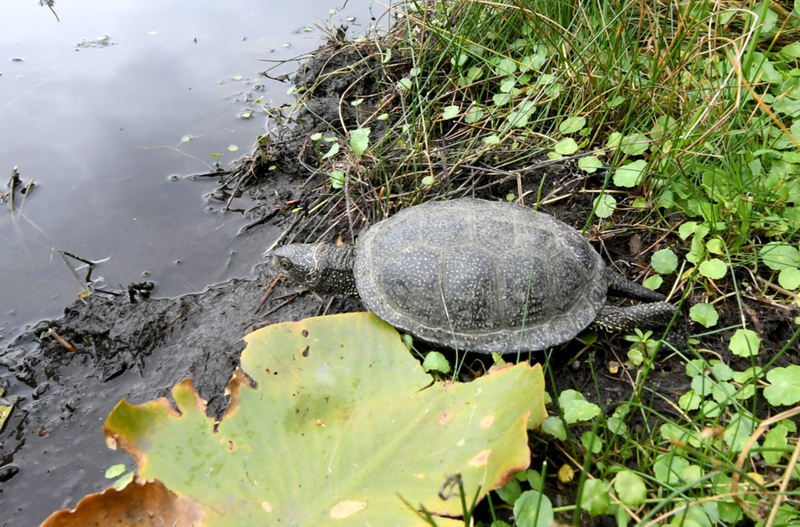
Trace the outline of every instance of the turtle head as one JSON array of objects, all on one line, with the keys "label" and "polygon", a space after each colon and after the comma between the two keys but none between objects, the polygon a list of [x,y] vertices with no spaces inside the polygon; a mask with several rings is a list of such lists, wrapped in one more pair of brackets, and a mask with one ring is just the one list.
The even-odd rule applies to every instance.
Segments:
[{"label": "turtle head", "polygon": [[271,264],[274,269],[294,282],[320,295],[351,296],[358,296],[353,275],[353,265],[355,250],[353,246],[338,246],[321,243],[319,244],[292,244],[277,248],[271,252]]}]

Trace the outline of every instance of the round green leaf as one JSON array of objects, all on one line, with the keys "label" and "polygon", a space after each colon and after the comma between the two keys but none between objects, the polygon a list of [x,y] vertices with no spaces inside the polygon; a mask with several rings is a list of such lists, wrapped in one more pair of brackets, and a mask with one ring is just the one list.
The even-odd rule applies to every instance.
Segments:
[{"label": "round green leaf", "polygon": [[647,493],[646,485],[640,476],[633,472],[628,470],[623,470],[617,474],[614,484],[614,488],[621,502],[632,508],[636,508],[646,499]]},{"label": "round green leaf", "polygon": [[436,181],[434,177],[429,175],[422,178],[421,183],[424,186],[432,186]]},{"label": "round green leaf", "polygon": [[508,93],[512,91],[516,84],[516,78],[511,77],[501,82],[499,89],[503,93]]},{"label": "round green leaf", "polygon": [[235,145],[230,145],[228,148],[229,151],[233,152],[238,151],[239,147]]},{"label": "round green leaf", "polygon": [[764,263],[771,269],[778,271],[790,268],[797,268],[800,264],[800,252],[794,247],[788,244],[781,242],[770,242],[761,248],[760,255]]},{"label": "round green leaf", "polygon": [[105,479],[112,479],[117,477],[123,474],[126,470],[125,464],[118,464],[112,466],[106,470],[105,475]]},{"label": "round green leaf", "polygon": [[504,502],[512,506],[522,493],[518,478],[512,478],[506,485],[496,490],[497,493]]},{"label": "round green leaf", "polygon": [[442,353],[438,352],[429,352],[425,358],[422,367],[425,372],[436,371],[443,373],[448,373],[451,371],[451,367],[449,363]]},{"label": "round green leaf", "polygon": [[763,395],[768,400],[770,404],[777,406],[782,405],[794,405],[800,401],[800,366],[792,364],[786,367],[780,368],[775,368],[769,371],[766,376],[770,386],[764,389]]},{"label": "round green leaf", "polygon": [[556,153],[563,155],[570,155],[578,151],[578,146],[575,140],[571,138],[567,138],[560,141],[555,145],[554,149]]},{"label": "round green leaf", "polygon": [[729,344],[729,349],[735,354],[741,357],[749,357],[758,354],[760,345],[760,339],[754,331],[746,329],[738,329],[733,335]]},{"label": "round green leaf", "polygon": [[527,126],[529,121],[530,113],[526,112],[515,111],[508,114],[507,121],[510,126],[516,128],[521,128]]},{"label": "round green leaf", "polygon": [[408,78],[403,78],[398,81],[397,85],[399,90],[402,91],[410,91],[412,87],[412,80]]},{"label": "round green leaf", "polygon": [[622,104],[626,99],[625,97],[621,96],[615,96],[610,102],[609,100],[608,106],[611,108],[615,108]]},{"label": "round green leaf", "polygon": [[356,156],[362,157],[366,150],[369,144],[369,137],[371,130],[370,128],[359,128],[350,132],[350,139],[349,143]]},{"label": "round green leaf", "polygon": [[642,134],[632,134],[627,136],[622,137],[619,148],[621,151],[629,155],[634,156],[643,154],[649,148],[649,142],[646,136]]},{"label": "round green leaf", "polygon": [[721,239],[715,238],[710,240],[706,243],[706,247],[709,252],[713,254],[721,255],[725,255],[724,245]]},{"label": "round green leaf", "polygon": [[711,304],[705,303],[699,303],[691,307],[689,313],[690,319],[702,325],[707,328],[709,328],[717,324],[719,319],[719,315],[715,308]]},{"label": "round green leaf", "polygon": [[567,438],[566,429],[562,420],[557,416],[549,416],[542,421],[541,430],[553,436],[564,442]]},{"label": "round green leaf", "polygon": [[613,181],[616,186],[630,188],[637,186],[641,183],[643,175],[643,171],[647,164],[646,160],[637,160],[627,165],[617,168],[613,177]]},{"label": "round green leaf", "polygon": [[530,490],[523,493],[516,501],[514,505],[514,515],[516,519],[515,525],[518,527],[551,527],[554,519],[554,514],[551,502],[548,497],[537,491]]},{"label": "round green leaf", "polygon": [[672,250],[668,249],[663,249],[654,253],[651,259],[651,265],[656,272],[660,274],[669,274],[675,271],[678,266],[678,258]]},{"label": "round green leaf", "polygon": [[712,393],[713,385],[714,384],[708,375],[698,375],[693,378],[691,384],[692,390],[702,397],[706,397]]},{"label": "round green leaf", "polygon": [[587,421],[595,417],[600,414],[600,407],[595,404],[588,402],[581,393],[574,390],[564,390],[559,396],[558,402],[563,412],[564,418],[567,424],[573,424],[579,421]]},{"label": "round green leaf", "polygon": [[613,416],[608,418],[606,422],[607,428],[609,432],[615,435],[626,435],[628,429],[626,424],[622,418]]},{"label": "round green leaf", "polygon": [[717,363],[712,366],[711,371],[712,375],[719,381],[730,381],[733,377],[733,370],[727,365],[723,363]]},{"label": "round green leaf", "polygon": [[779,284],[786,289],[791,290],[797,289],[800,285],[800,269],[794,268],[788,268],[780,271],[778,278]]},{"label": "round green leaf", "polygon": [[443,109],[443,119],[448,120],[455,118],[458,114],[460,107],[458,106],[448,106]]},{"label": "round green leaf", "polygon": [[506,93],[498,93],[491,97],[496,106],[502,106],[509,102],[511,98],[510,94]]},{"label": "round green leaf", "polygon": [[702,359],[692,359],[686,363],[686,367],[685,369],[687,377],[693,378],[704,373],[706,366],[706,362]]},{"label": "round green leaf", "polygon": [[605,481],[596,479],[591,479],[585,481],[581,498],[581,507],[593,517],[605,514],[608,510],[610,503],[610,498]]},{"label": "round green leaf", "polygon": [[697,222],[686,222],[681,224],[678,229],[678,233],[682,240],[686,240],[693,234],[694,234],[698,226]]},{"label": "round green leaf", "polygon": [[779,53],[788,57],[793,58],[800,58],[800,42],[792,42],[781,49]]},{"label": "round green leaf", "polygon": [[586,119],[581,116],[572,116],[564,120],[559,126],[559,131],[563,134],[568,134],[578,132],[586,126]]},{"label": "round green leaf", "polygon": [[485,113],[479,106],[476,106],[471,109],[465,114],[464,119],[465,123],[469,124],[473,124],[478,121],[483,117]]},{"label": "round green leaf", "polygon": [[740,452],[744,447],[747,442],[752,435],[757,423],[751,416],[740,413],[736,413],[731,419],[729,425],[725,428],[723,436],[724,441],[729,447],[732,452]]},{"label": "round green leaf", "polygon": [[618,132],[614,132],[609,135],[607,142],[607,148],[611,149],[615,149],[619,148],[619,146],[622,140],[622,135]]},{"label": "round green leaf", "polygon": [[643,363],[644,357],[642,353],[639,349],[633,349],[628,350],[628,359],[634,366],[638,367]]},{"label": "round green leaf", "polygon": [[329,175],[329,179],[332,187],[335,189],[343,189],[345,181],[345,177],[343,172],[339,170],[335,170]]},{"label": "round green leaf", "polygon": [[504,58],[499,61],[497,65],[498,73],[501,75],[510,75],[516,72],[516,64],[513,60]]},{"label": "round green leaf", "polygon": [[184,136],[181,138],[181,142],[188,142],[192,140],[191,136],[190,136],[186,135],[188,136]]},{"label": "round green leaf", "polygon": [[616,201],[614,197],[609,194],[603,193],[593,201],[593,205],[595,208],[595,215],[601,218],[607,218],[611,216],[616,208]]},{"label": "round green leaf", "polygon": [[653,290],[657,290],[663,283],[663,278],[659,275],[652,275],[646,279],[643,283],[644,287]]},{"label": "round green leaf", "polygon": [[563,89],[563,85],[560,83],[554,83],[546,89],[545,92],[548,97],[555,98],[560,94]]},{"label": "round green leaf", "polygon": [[668,453],[658,456],[653,467],[653,472],[657,480],[669,486],[679,486],[683,481],[681,474],[690,464],[688,460],[673,453]]},{"label": "round green leaf", "polygon": [[[779,450],[786,450],[788,446],[787,436],[789,431],[787,427],[779,423],[771,429],[764,440],[762,447],[762,455],[766,463],[771,466],[774,466],[781,462],[784,453]],[[767,451],[770,449],[777,449],[772,451]]]},{"label": "round green leaf", "polygon": [[698,269],[702,275],[712,279],[720,279],[725,276],[727,269],[727,265],[721,260],[716,258],[712,258],[701,263]]},{"label": "round green leaf", "polygon": [[699,408],[703,398],[698,394],[691,389],[679,398],[678,404],[680,408],[686,411],[691,411],[695,410]]},{"label": "round green leaf", "polygon": [[602,440],[598,437],[591,432],[593,431],[587,431],[581,435],[581,442],[587,451],[591,448],[591,454],[598,454],[602,449]]},{"label": "round green leaf", "polygon": [[322,160],[327,159],[332,157],[338,153],[340,149],[340,147],[338,143],[333,143],[330,148],[329,151],[322,156]]},{"label": "round green leaf", "polygon": [[588,173],[593,173],[604,166],[598,157],[594,156],[588,156],[580,159],[578,163],[578,167]]},{"label": "round green leaf", "polygon": [[499,144],[500,140],[499,136],[496,134],[491,134],[484,138],[483,142],[490,145]]}]

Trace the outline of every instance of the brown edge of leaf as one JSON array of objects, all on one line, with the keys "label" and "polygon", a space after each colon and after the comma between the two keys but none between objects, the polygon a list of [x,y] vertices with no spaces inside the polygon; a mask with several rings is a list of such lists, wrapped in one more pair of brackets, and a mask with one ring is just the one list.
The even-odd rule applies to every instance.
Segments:
[{"label": "brown edge of leaf", "polygon": [[[516,465],[510,467],[504,472],[499,474],[491,487],[486,492],[495,490],[504,486],[519,473],[528,469],[531,462],[531,455],[530,448],[526,443],[526,451],[527,453],[526,460]],[[521,423],[527,437],[527,423],[531,413],[530,411],[526,411],[520,419]]]},{"label": "brown edge of leaf", "polygon": [[81,499],[73,510],[65,509],[52,513],[39,527],[83,527],[93,525],[128,527],[160,527],[164,525],[186,527],[201,527],[205,510],[198,504],[169,490],[158,480],[152,481],[137,479],[121,489],[109,488],[100,493],[88,495]]},{"label": "brown edge of leaf", "polygon": [[[137,464],[138,471],[140,472],[144,469],[147,457],[145,453],[139,449],[133,441],[118,433],[109,427],[109,422],[111,416],[110,414],[103,426],[107,448],[114,450],[120,447],[131,455]],[[156,401],[152,401],[139,405],[132,405],[124,399],[111,411],[113,415],[122,404],[131,408],[137,407],[139,408],[157,406],[162,407],[165,412],[167,417],[176,419],[182,416],[172,405],[169,400],[164,397],[160,397]],[[194,388],[191,379],[186,379],[172,387],[173,395],[176,390],[185,389],[192,392],[196,406],[204,416],[207,408],[207,402],[201,398]]]},{"label": "brown edge of leaf", "polygon": [[235,414],[238,408],[240,400],[239,395],[242,386],[244,385],[252,388],[249,380],[238,366],[234,371],[233,375],[228,385],[225,390],[225,394],[229,396],[229,402],[222,419],[227,419]]}]

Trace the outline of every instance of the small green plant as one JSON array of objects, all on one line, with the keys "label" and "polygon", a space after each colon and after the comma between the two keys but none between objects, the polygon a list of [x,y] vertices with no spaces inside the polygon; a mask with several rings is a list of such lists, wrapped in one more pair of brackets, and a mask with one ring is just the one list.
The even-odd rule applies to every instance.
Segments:
[{"label": "small green plant", "polygon": [[628,353],[628,358],[631,364],[636,367],[641,366],[645,359],[653,357],[658,350],[661,341],[656,339],[652,339],[653,331],[647,331],[643,333],[640,329],[635,329],[635,335],[625,335],[625,340],[631,343]]},{"label": "small green plant", "polygon": [[107,469],[104,475],[106,479],[116,479],[112,486],[113,488],[120,489],[126,485],[134,479],[134,471],[127,471],[126,464],[117,464]]}]

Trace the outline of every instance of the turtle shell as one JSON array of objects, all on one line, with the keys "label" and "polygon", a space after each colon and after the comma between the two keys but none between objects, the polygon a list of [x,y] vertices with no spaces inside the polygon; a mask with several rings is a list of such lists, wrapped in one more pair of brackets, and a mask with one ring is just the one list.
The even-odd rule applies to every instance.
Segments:
[{"label": "turtle shell", "polygon": [[426,341],[443,346],[484,353],[538,350],[568,341],[589,325],[606,301],[607,285],[604,275],[605,266],[599,255],[578,231],[548,215],[517,204],[471,199],[431,202],[409,208],[373,226],[360,236],[354,267],[357,290],[367,308],[392,325]]}]

